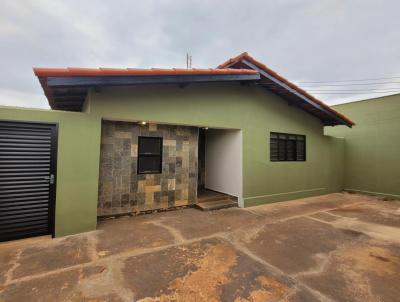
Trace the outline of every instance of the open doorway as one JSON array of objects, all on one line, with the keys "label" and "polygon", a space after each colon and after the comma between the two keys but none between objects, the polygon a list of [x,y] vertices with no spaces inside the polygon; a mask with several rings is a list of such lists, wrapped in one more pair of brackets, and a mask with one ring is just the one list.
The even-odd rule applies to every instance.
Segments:
[{"label": "open doorway", "polygon": [[198,197],[197,201],[200,205],[205,203],[216,206],[219,208],[235,205],[242,205],[242,135],[241,130],[223,129],[199,128],[198,161]]}]

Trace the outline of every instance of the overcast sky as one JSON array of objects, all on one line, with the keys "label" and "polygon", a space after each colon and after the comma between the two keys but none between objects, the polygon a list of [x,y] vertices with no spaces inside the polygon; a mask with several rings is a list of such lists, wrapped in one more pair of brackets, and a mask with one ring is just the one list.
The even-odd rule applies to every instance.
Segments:
[{"label": "overcast sky", "polygon": [[[290,80],[310,91],[328,104],[374,97],[380,95],[376,93],[364,94],[369,89],[386,89],[388,95],[400,90],[400,1],[396,0],[289,0],[191,1],[187,0],[155,1],[148,0],[136,1],[106,1],[0,0],[0,104],[5,105],[49,108],[39,83],[32,71],[32,67],[179,67],[186,67],[186,52],[193,56],[193,67],[214,67],[229,58],[245,51]],[[349,86],[308,87],[316,84],[302,83],[309,81],[332,81],[398,77],[390,79],[332,83],[323,84],[354,84]],[[334,94],[316,94],[317,90],[328,90]],[[357,85],[365,83],[382,83],[386,84]],[[340,90],[348,90],[345,95]],[[352,94],[355,89],[360,91]]]}]

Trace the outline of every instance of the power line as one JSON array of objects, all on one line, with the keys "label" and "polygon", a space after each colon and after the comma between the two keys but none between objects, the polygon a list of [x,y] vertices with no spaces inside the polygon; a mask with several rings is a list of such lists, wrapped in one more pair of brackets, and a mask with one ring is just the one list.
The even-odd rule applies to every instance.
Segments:
[{"label": "power line", "polygon": [[[374,85],[381,85],[393,83],[396,84],[400,84],[400,82],[377,82],[373,83],[362,83],[340,84],[318,85],[305,85],[300,87],[308,92],[314,94],[395,94],[400,93],[400,87],[377,88],[382,86],[372,87],[360,87],[360,89],[356,89],[357,87],[353,88],[349,87],[347,90],[345,86],[356,86],[365,85],[369,86]],[[275,89],[280,90],[280,89],[285,90],[283,87],[277,87],[275,83],[262,82],[261,85],[266,86],[270,86]],[[334,88],[328,88],[332,86]]]},{"label": "power line", "polygon": [[381,94],[391,93],[395,94],[400,93],[400,91],[387,91],[383,92],[383,91],[381,92],[312,92],[312,94],[340,94],[338,95],[343,94],[378,94],[376,93]]},{"label": "power line", "polygon": [[359,92],[368,91],[375,91],[379,92],[391,91],[395,90],[396,91],[400,91],[400,87],[398,88],[382,88],[364,89],[307,89],[307,91],[311,91],[330,92],[348,92],[348,91],[352,92],[356,92],[361,91]]},{"label": "power line", "polygon": [[373,83],[359,83],[341,84],[331,84],[313,85],[301,85],[301,87],[328,87],[345,86],[355,86],[364,85],[362,86],[369,85],[377,85],[394,84],[400,84],[400,82],[375,82]]},{"label": "power line", "polygon": [[358,79],[340,80],[319,81],[301,81],[296,83],[332,83],[349,82],[367,81],[375,80],[379,80],[396,79],[400,79],[400,77],[384,77],[380,78],[372,78]]},{"label": "power line", "polygon": [[[360,83],[340,84],[331,84],[311,85],[297,85],[300,87],[304,88],[323,87],[333,87],[352,86],[367,86],[393,84],[400,84],[400,82],[396,82],[384,82],[364,83]],[[278,84],[273,83],[263,82],[262,85],[267,86],[275,86]]]}]

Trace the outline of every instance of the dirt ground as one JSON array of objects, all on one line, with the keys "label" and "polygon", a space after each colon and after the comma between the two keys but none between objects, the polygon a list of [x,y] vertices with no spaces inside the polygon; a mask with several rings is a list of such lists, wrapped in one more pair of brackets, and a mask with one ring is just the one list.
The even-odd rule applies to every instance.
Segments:
[{"label": "dirt ground", "polygon": [[125,301],[210,301],[259,302],[270,301],[400,301],[400,201],[390,201],[368,196],[344,193],[328,195],[243,209],[234,208],[210,212],[189,209],[131,217],[126,217],[100,222],[96,231],[57,239],[37,238],[0,244],[0,301],[32,302],[37,301]]}]

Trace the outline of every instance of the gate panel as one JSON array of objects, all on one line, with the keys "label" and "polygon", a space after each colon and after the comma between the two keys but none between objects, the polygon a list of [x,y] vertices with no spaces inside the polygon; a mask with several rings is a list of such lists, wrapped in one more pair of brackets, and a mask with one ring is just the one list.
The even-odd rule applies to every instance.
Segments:
[{"label": "gate panel", "polygon": [[54,219],[57,143],[57,125],[53,124],[22,122],[0,121],[0,241],[50,234],[53,234],[54,224]]}]

